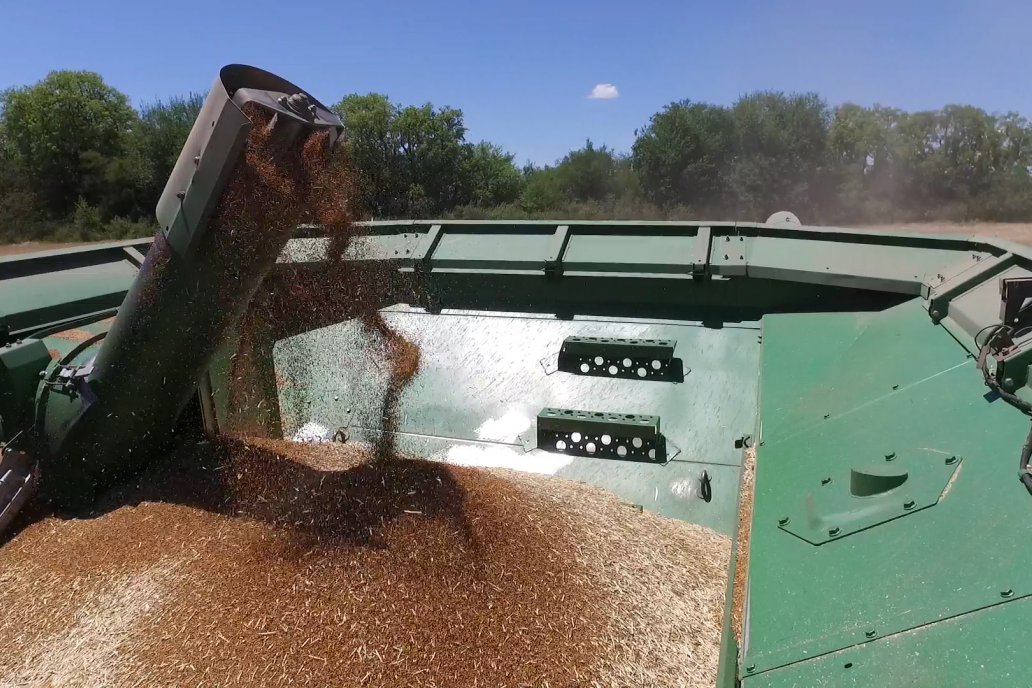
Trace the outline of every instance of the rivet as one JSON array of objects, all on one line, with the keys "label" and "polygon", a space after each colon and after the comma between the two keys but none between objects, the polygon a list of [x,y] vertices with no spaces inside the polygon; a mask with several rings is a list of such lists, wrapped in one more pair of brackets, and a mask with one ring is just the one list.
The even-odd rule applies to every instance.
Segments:
[{"label": "rivet", "polygon": [[840,528],[836,527],[832,527],[834,528],[829,529],[828,534],[831,536],[835,536],[839,534],[840,532]]},{"label": "rivet", "polygon": [[898,390],[900,385],[896,384],[892,386],[893,391],[894,390]]},{"label": "rivet", "polygon": [[869,630],[865,632],[865,637],[868,638],[873,638],[877,635],[875,630]]},{"label": "rivet", "polygon": [[896,453],[894,452],[889,452],[884,455],[885,460],[887,461],[891,461],[895,459],[896,457]]},{"label": "rivet", "polygon": [[909,500],[905,502],[903,506],[905,510],[909,510],[915,507],[915,503],[913,500]]},{"label": "rivet", "polygon": [[1008,377],[1003,380],[1003,385],[1008,388],[1013,388],[1015,383],[1013,379]]},{"label": "rivet", "polygon": [[939,318],[941,314],[939,310],[933,310],[932,309],[931,314],[933,318]]},{"label": "rivet", "polygon": [[755,670],[755,665],[749,665],[746,667],[746,671],[750,673],[754,672]]},{"label": "rivet", "polygon": [[790,523],[790,518],[786,516],[787,517],[784,517],[780,518],[778,522],[780,526],[784,526]]},{"label": "rivet", "polygon": [[1004,598],[1008,598],[1012,597],[1014,593],[1012,589],[1008,589],[1000,592],[1000,596]]},{"label": "rivet", "polygon": [[826,477],[821,480],[821,485],[827,485],[831,483],[832,482],[832,478],[828,477]]},{"label": "rivet", "polygon": [[958,457],[954,456],[952,456],[945,459],[945,464],[948,465],[952,465],[958,462]]},{"label": "rivet", "polygon": [[824,414],[823,418],[825,419],[829,419],[830,418],[830,414]]}]

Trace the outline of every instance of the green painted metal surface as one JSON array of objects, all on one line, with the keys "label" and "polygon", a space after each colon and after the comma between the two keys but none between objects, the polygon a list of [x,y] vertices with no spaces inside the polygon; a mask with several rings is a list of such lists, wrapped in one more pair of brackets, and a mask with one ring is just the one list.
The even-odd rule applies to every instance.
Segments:
[{"label": "green painted metal surface", "polygon": [[875,640],[805,662],[769,672],[743,682],[744,688],[864,688],[871,686],[904,686],[910,688],[933,688],[979,686],[998,688],[1024,688],[1032,683],[1023,653],[1032,639],[1028,622],[1032,615],[1032,600],[1024,599],[974,612],[918,629]]},{"label": "green painted metal surface", "polygon": [[73,268],[53,274],[47,273],[10,278],[0,283],[0,315],[10,332],[17,332],[75,316],[119,306],[138,270],[128,259],[120,262]]},{"label": "green painted metal surface", "polygon": [[[524,314],[443,313],[438,316],[401,308],[384,314],[389,324],[421,347],[421,371],[403,391],[398,406],[398,432],[404,436],[435,439],[433,447],[419,447],[455,461],[475,463],[480,453],[484,462],[564,476],[604,486],[622,497],[656,512],[702,523],[727,534],[734,533],[741,452],[734,441],[754,431],[759,345],[755,323],[713,330],[694,323],[625,322],[612,319],[578,319],[567,321]],[[278,373],[291,382],[282,388],[280,400],[288,436],[311,421],[332,430],[345,425],[353,434],[380,432],[386,370],[357,324],[346,323],[278,342],[275,356]],[[543,407],[560,407],[602,412],[648,414],[662,417],[662,432],[680,451],[665,466],[573,457],[533,448],[534,419]],[[550,371],[565,338],[570,335],[677,339],[676,353],[690,370],[683,383],[601,378]],[[706,503],[698,493],[704,469],[711,479],[712,499]]]},{"label": "green painted metal surface", "polygon": [[[736,223],[428,222],[378,222],[348,250],[354,260],[389,260],[429,294],[440,315],[401,306],[388,309],[384,318],[422,349],[421,372],[401,394],[394,439],[401,452],[459,464],[508,467],[568,477],[604,486],[631,503],[735,535],[742,450],[734,442],[761,426],[748,589],[747,628],[739,659],[730,635],[724,639],[722,681],[730,686],[740,665],[744,686],[1021,684],[1020,653],[1003,651],[1029,617],[1028,541],[1032,502],[1014,478],[1027,420],[986,393],[966,339],[999,317],[998,277],[1032,271],[1028,251],[998,241]],[[385,362],[358,325],[349,321],[279,341],[273,348],[286,435],[341,431],[353,441],[374,441],[384,434],[382,402],[388,378]],[[143,257],[139,247],[118,247],[0,260],[0,325],[9,333],[35,331],[119,304]],[[544,407],[657,416],[678,453],[664,466],[576,457],[535,448],[535,416]],[[573,374],[556,370],[556,356],[568,336],[631,337],[674,340],[686,373],[681,383]],[[67,356],[82,338],[108,329],[105,323],[51,327],[43,342],[55,356]],[[228,414],[227,380],[235,342],[229,341],[210,372],[217,416]],[[310,232],[289,244],[278,265],[323,261],[325,242]],[[932,318],[917,293],[934,298],[949,312]],[[1013,352],[1013,365],[1024,365],[1032,337]],[[97,351],[90,347],[68,361],[82,364]],[[709,501],[700,490],[704,471],[712,486]],[[65,326],[81,331],[70,337],[56,333]]]},{"label": "green painted metal surface", "polygon": [[0,441],[4,441],[29,425],[32,411],[32,402],[39,380],[38,373],[45,369],[51,359],[46,346],[42,341],[34,339],[9,343],[0,348]]},{"label": "green painted metal surface", "polygon": [[[929,324],[918,300],[889,311],[860,317],[851,314],[783,315],[765,317],[761,381],[762,444],[758,452],[750,563],[748,635],[741,664],[744,676],[752,676],[994,605],[1009,604],[1032,593],[1032,551],[1024,546],[1032,532],[1032,500],[1015,479],[1018,452],[1028,428],[1027,419],[1001,401],[986,398],[982,381],[967,353],[942,329]],[[934,506],[817,546],[784,531],[779,522],[785,511],[822,489],[820,477],[830,471],[882,461],[887,452],[935,463],[957,455],[965,459]],[[895,676],[880,669],[865,673],[865,685],[895,685]],[[763,680],[746,679],[745,686],[764,685]]]}]

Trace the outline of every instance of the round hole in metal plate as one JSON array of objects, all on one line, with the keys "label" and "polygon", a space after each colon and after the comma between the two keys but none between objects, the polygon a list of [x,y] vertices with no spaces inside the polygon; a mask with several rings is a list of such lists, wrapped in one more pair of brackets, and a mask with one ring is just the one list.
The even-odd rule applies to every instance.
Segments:
[{"label": "round hole in metal plate", "polygon": [[647,373],[646,369],[643,367],[638,367],[637,372],[638,376],[643,378],[646,377]]},{"label": "round hole in metal plate", "polygon": [[648,456],[651,460],[656,458],[656,450],[651,448],[648,452]]},{"label": "round hole in metal plate", "polygon": [[615,365],[610,365],[608,369],[609,374],[612,375],[616,375],[619,371],[618,367]]},{"label": "round hole in metal plate", "polygon": [[616,452],[618,456],[623,457],[627,455],[628,451],[626,447],[622,445],[621,445],[616,448]]},{"label": "round hole in metal plate", "polygon": [[643,441],[642,439],[638,437],[634,437],[632,440],[632,444],[637,450],[637,448],[641,448],[643,445]]},{"label": "round hole in metal plate", "polygon": [[659,370],[662,366],[661,360],[657,360],[655,359],[651,361],[651,365],[654,370]]},{"label": "round hole in metal plate", "polygon": [[588,442],[585,446],[585,450],[589,453],[595,453],[596,449],[596,445],[592,442]]},{"label": "round hole in metal plate", "polygon": [[581,441],[582,437],[581,433],[577,432],[573,432],[570,439],[573,441],[571,442],[577,443]]},{"label": "round hole in metal plate", "polygon": [[604,361],[603,357],[597,355],[594,359],[594,363],[597,365],[601,365],[605,362]]},{"label": "round hole in metal plate", "polygon": [[580,366],[580,371],[583,373],[588,373],[590,370],[590,365],[587,363],[582,363]]},{"label": "round hole in metal plate", "polygon": [[555,445],[556,449],[560,451],[564,451],[567,447],[567,446],[566,442],[562,440],[558,440]]},{"label": "round hole in metal plate", "polygon": [[605,434],[601,436],[601,442],[602,444],[607,446],[611,444],[612,442],[612,438],[609,434]]},{"label": "round hole in metal plate", "polygon": [[627,368],[631,367],[632,363],[631,359],[629,358],[624,358],[622,362],[622,365],[626,368]]}]

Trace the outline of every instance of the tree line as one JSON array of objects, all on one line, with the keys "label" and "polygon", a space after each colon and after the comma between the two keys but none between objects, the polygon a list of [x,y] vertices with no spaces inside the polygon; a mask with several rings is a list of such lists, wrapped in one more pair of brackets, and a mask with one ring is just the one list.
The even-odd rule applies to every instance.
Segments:
[{"label": "tree line", "polygon": [[[355,172],[357,203],[367,216],[378,218],[734,219],[761,220],[776,210],[790,209],[808,223],[849,224],[930,220],[1032,221],[1032,124],[1016,113],[996,114],[968,105],[949,105],[935,111],[909,112],[890,107],[847,104],[832,107],[817,95],[757,91],[728,106],[682,100],[668,104],[637,131],[630,151],[623,153],[589,142],[550,165],[517,165],[513,155],[491,143],[469,141],[462,111],[452,107],[401,105],[380,94],[347,95],[334,106],[347,128],[346,150]],[[34,85],[0,91],[0,242],[33,239],[82,240],[144,236],[154,231],[153,209],[204,98],[193,93],[133,109],[128,98],[91,71],[56,71]]]}]

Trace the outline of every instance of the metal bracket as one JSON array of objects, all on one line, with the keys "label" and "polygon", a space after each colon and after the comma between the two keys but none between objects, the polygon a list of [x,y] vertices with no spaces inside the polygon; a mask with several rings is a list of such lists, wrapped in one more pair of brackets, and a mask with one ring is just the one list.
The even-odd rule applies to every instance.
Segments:
[{"label": "metal bracket", "polygon": [[86,363],[81,365],[58,365],[55,375],[50,380],[45,380],[43,384],[56,391],[66,394],[73,399],[81,395],[88,406],[97,400],[88,383],[88,378],[93,372],[93,358]]},{"label": "metal bracket", "polygon": [[697,234],[693,242],[690,254],[692,274],[694,278],[701,279],[708,276],[708,271],[711,247],[712,231],[710,227],[706,226],[698,227]]},{"label": "metal bracket", "polygon": [[559,225],[550,241],[548,251],[544,263],[544,272],[547,277],[558,277],[562,275],[562,257],[566,249],[569,239],[569,225]]},{"label": "metal bracket", "polygon": [[1000,315],[1001,322],[1011,328],[1011,332],[1020,331],[1032,325],[1032,278],[1011,278],[1000,280],[1000,290],[1001,294]]},{"label": "metal bracket", "polygon": [[805,497],[778,517],[778,527],[814,545],[821,545],[936,505],[955,479],[962,462],[962,457],[936,452],[916,452],[912,455],[900,456],[891,451],[884,456],[884,460],[853,468],[832,470],[805,486]]},{"label": "metal bracket", "polygon": [[666,441],[660,432],[660,420],[659,416],[586,411],[552,408],[543,408],[537,417],[537,447],[546,451],[578,456],[661,464],[669,461]]},{"label": "metal bracket", "polygon": [[676,340],[664,339],[637,339],[573,336],[565,339],[558,356],[557,370],[569,373],[583,375],[657,381],[682,382],[686,371],[681,360],[673,357]]}]

